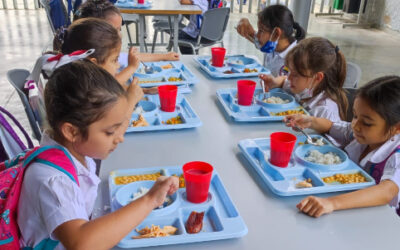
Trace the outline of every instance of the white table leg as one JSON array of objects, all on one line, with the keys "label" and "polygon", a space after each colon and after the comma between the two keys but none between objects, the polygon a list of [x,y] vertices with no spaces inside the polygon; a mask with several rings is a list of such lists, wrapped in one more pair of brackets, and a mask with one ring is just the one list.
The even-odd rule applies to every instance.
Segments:
[{"label": "white table leg", "polygon": [[145,15],[139,14],[139,36],[140,52],[144,52],[145,50],[145,45],[144,47],[145,41]]},{"label": "white table leg", "polygon": [[174,15],[174,32],[173,30],[174,34],[173,47],[174,52],[178,52],[178,38],[179,24],[178,26],[179,22],[179,15]]}]

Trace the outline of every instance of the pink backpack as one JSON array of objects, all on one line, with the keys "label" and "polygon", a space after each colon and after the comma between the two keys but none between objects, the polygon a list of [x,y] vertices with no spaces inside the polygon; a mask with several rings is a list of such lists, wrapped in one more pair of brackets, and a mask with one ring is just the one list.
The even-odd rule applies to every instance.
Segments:
[{"label": "pink backpack", "polygon": [[23,152],[18,155],[14,158],[1,163],[0,164],[0,249],[20,249],[20,244],[19,242],[20,234],[17,221],[18,204],[25,170],[33,162],[41,163],[54,168],[64,173],[79,186],[79,182],[77,176],[77,172],[72,159],[67,151],[62,146],[46,146],[44,147],[37,147],[31,150]]}]

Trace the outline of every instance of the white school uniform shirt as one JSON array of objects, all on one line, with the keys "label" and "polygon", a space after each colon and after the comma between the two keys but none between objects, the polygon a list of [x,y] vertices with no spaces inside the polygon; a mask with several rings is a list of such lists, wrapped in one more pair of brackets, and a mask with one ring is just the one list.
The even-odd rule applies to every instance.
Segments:
[{"label": "white school uniform shirt", "polygon": [[[198,19],[197,15],[190,15],[190,17],[189,24],[184,28],[183,29],[184,32],[193,38],[197,38],[199,34],[200,30],[198,27]],[[201,10],[203,15],[208,9],[209,5],[208,0],[192,0],[192,4],[195,5],[197,5]]]},{"label": "white school uniform shirt", "polygon": [[[305,101],[302,105],[312,116],[324,118],[328,119],[333,122],[341,121],[338,104],[330,98],[326,96],[323,90],[321,93],[314,97],[309,100]],[[286,79],[282,88],[286,91],[291,93],[290,88],[290,81]],[[297,101],[301,103],[301,99],[296,95],[294,95]]]},{"label": "white school uniform shirt", "polygon": [[[400,188],[400,153],[395,153],[388,157],[400,144],[400,133],[394,136],[383,144],[383,145],[367,154],[363,159],[359,160],[360,156],[368,145],[358,143],[353,137],[353,135],[350,122],[340,121],[333,124],[329,132],[329,134],[339,142],[347,146],[344,148],[351,160],[359,164],[365,170],[373,164],[380,163],[387,159],[381,179],[381,181],[386,180],[391,180]],[[400,199],[400,192],[390,201],[390,206],[398,208]]]},{"label": "white school uniform shirt", "polygon": [[[319,117],[327,119],[333,122],[337,122],[341,121],[339,112],[339,108],[336,102],[335,102],[330,98],[325,96],[324,91],[321,92],[321,93],[307,101],[301,105],[309,112],[311,116]],[[330,135],[325,135],[331,143],[332,142],[335,146],[339,147],[344,146]],[[282,88],[290,93],[291,93],[290,88],[290,81],[286,79]],[[297,101],[300,102],[300,98],[296,95],[294,95]]]},{"label": "white school uniform shirt", "polygon": [[[70,155],[76,167],[79,182],[79,186],[74,182],[64,173],[58,170],[43,164],[37,163],[32,163],[25,172],[18,208],[18,216],[17,220],[21,233],[21,239],[20,243],[22,247],[34,247],[46,239],[57,240],[53,234],[54,230],[60,225],[71,220],[78,219],[89,220],[92,212],[97,195],[98,185],[101,181],[96,175],[96,165],[92,158],[86,157],[86,162],[87,168],[80,163],[71,153]],[[59,145],[45,133],[42,139],[41,146],[54,145]],[[55,249],[65,249],[61,243],[58,243]]]},{"label": "white school uniform shirt", "polygon": [[296,40],[290,44],[285,50],[281,52],[265,53],[264,56],[264,66],[271,71],[271,74],[275,77],[280,76],[284,66],[285,66],[285,58],[289,51],[297,45],[297,40]]}]

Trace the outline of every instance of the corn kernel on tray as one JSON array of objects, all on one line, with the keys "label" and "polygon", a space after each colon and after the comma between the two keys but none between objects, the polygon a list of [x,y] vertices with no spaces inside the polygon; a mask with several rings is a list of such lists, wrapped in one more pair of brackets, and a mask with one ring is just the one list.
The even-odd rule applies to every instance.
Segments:
[{"label": "corn kernel on tray", "polygon": [[[111,210],[114,211],[130,203],[134,194],[143,187],[150,189],[158,176],[176,176],[180,177],[180,188],[176,193],[170,196],[171,201],[168,205],[154,209],[146,219],[126,236],[121,241],[117,246],[123,248],[134,248],[163,245],[189,243],[234,238],[241,237],[247,234],[247,228],[243,220],[228,194],[217,171],[214,169],[210,185],[208,198],[205,202],[197,204],[187,201],[186,196],[185,184],[182,182],[183,176],[182,166],[174,166],[172,167],[159,167],[136,169],[129,169],[117,170],[110,172],[109,179],[109,190]],[[200,212],[204,212],[202,229],[197,233],[193,234],[189,234],[186,228],[186,222],[192,211]],[[163,233],[152,235],[165,237],[140,237],[141,231],[147,231],[158,228],[175,228],[174,232],[168,236]]]},{"label": "corn kernel on tray", "polygon": [[194,61],[210,76],[213,78],[222,79],[228,78],[251,77],[255,77],[261,74],[270,74],[270,71],[261,65],[256,59],[242,55],[229,55],[224,57],[224,63],[222,67],[216,67],[212,65],[211,56],[197,56],[193,57]]},{"label": "corn kernel on tray", "polygon": [[[305,136],[298,136],[289,165],[285,168],[272,165],[269,160],[270,152],[270,138],[246,139],[239,142],[239,148],[247,159],[250,164],[246,164],[246,168],[253,173],[255,178],[263,187],[268,188],[274,193],[281,196],[307,195],[314,194],[362,189],[369,186],[376,185],[374,179],[354,162],[349,159],[346,153],[333,145],[323,137],[324,146],[316,146],[307,144]],[[341,158],[341,162],[336,164],[321,164],[310,161],[309,155],[312,150],[316,150],[322,153],[333,153]],[[312,135],[312,137],[322,137],[318,135]]]},{"label": "corn kernel on tray", "polygon": [[[153,69],[153,73],[149,74],[146,73],[142,64],[140,64],[134,76],[139,78],[139,85],[142,87],[152,87],[164,85],[185,85],[187,86],[196,84],[198,82],[198,78],[182,63],[178,61],[161,61],[157,62],[145,62],[145,64]],[[121,53],[119,57],[120,69],[121,70],[127,66],[128,57],[126,53]]]},{"label": "corn kernel on tray", "polygon": [[161,110],[160,104],[159,95],[145,95],[143,100],[139,102],[134,112],[131,117],[130,124],[125,133],[150,131],[171,130],[191,128],[202,126],[202,123],[199,117],[195,112],[183,94],[177,94],[176,105],[174,112],[165,112]]},{"label": "corn kernel on tray", "polygon": [[[252,105],[248,106],[238,105],[237,91],[236,87],[231,89],[219,89],[216,93],[219,101],[227,115],[237,122],[257,122],[280,121],[287,115],[300,113],[303,114],[309,114],[306,110],[296,102],[293,96],[281,89],[273,89],[263,95],[261,87],[255,90]],[[285,103],[268,103],[268,101],[278,99],[287,102]]]}]

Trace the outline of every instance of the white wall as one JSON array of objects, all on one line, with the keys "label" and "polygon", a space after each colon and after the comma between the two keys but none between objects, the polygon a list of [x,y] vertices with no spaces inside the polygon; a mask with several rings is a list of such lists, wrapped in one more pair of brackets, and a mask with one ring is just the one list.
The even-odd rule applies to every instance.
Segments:
[{"label": "white wall", "polygon": [[368,23],[371,23],[375,26],[379,28],[387,28],[391,29],[395,31],[400,31],[400,0],[370,0],[368,1],[366,17]]}]

